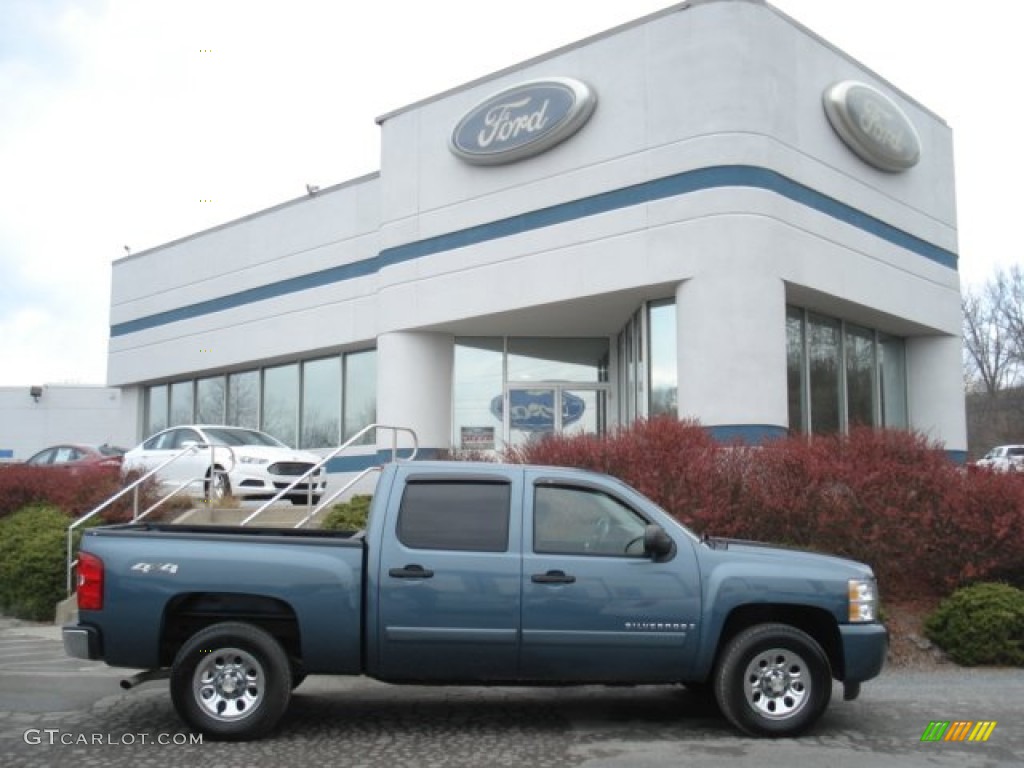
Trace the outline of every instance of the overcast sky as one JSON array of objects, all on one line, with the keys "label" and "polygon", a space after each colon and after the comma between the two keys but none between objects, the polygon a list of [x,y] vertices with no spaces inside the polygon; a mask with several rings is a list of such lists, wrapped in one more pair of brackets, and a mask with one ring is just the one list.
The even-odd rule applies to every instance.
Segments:
[{"label": "overcast sky", "polygon": [[[0,0],[0,386],[54,383],[105,383],[111,263],[129,249],[136,252],[303,195],[307,183],[326,186],[379,170],[379,115],[672,4],[667,0],[461,0],[358,2],[335,0]],[[779,8],[868,66],[947,121],[954,129],[962,280],[980,284],[999,266],[1024,261],[1017,239],[1020,178],[1024,178],[1020,112],[1024,4],[1005,0],[775,0]]]}]

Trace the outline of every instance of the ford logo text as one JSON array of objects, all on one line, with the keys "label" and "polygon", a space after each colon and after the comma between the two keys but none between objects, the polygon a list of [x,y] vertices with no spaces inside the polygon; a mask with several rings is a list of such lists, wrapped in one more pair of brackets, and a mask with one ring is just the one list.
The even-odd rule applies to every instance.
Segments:
[{"label": "ford logo text", "polygon": [[577,132],[588,120],[596,104],[594,92],[584,83],[566,78],[553,78],[546,80],[531,81],[493,95],[466,114],[453,130],[450,141],[450,150],[466,162],[478,165],[495,165],[517,161],[549,149]]},{"label": "ford logo text", "polygon": [[826,89],[823,99],[826,115],[834,130],[848,147],[864,161],[881,170],[892,172],[904,171],[914,166],[920,158],[921,144],[912,122],[889,97],[868,85],[852,81],[842,81]]}]

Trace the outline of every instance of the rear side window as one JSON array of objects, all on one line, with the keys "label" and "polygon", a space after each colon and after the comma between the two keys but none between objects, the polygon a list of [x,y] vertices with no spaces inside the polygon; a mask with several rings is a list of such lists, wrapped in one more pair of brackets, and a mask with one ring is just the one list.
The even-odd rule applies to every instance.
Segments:
[{"label": "rear side window", "polygon": [[421,549],[498,552],[507,551],[510,507],[510,485],[506,483],[492,483],[431,481],[410,483],[406,487],[400,507],[398,521],[398,539],[407,547]]}]

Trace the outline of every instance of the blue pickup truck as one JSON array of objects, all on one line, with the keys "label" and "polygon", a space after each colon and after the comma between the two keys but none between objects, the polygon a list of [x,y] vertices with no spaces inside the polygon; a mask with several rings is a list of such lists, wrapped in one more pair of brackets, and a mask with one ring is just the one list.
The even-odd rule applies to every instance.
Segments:
[{"label": "blue pickup truck", "polygon": [[252,739],[269,733],[287,708],[292,690],[309,674],[364,675],[392,683],[460,685],[686,684],[712,693],[726,717],[748,735],[793,736],[814,725],[830,702],[834,679],[842,682],[846,699],[857,697],[861,683],[879,674],[887,651],[888,633],[878,619],[876,582],[869,567],[852,561],[751,543],[698,537],[636,491],[610,476],[561,468],[457,462],[408,462],[386,465],[380,477],[365,532],[131,524],[86,531],[78,564],[78,622],[63,628],[66,652],[73,657],[105,660],[109,665],[147,670],[124,684],[168,676],[173,704],[186,724],[216,739]]}]

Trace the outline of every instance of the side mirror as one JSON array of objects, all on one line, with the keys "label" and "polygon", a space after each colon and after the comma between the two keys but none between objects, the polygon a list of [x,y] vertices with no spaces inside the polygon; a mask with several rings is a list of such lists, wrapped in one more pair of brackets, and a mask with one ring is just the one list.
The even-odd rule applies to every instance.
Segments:
[{"label": "side mirror", "polygon": [[197,440],[193,440],[185,440],[180,443],[180,449],[190,448],[201,445]]},{"label": "side mirror", "polygon": [[663,528],[657,525],[651,524],[646,526],[644,533],[644,553],[656,560],[666,556],[672,552],[674,544],[672,539]]}]

